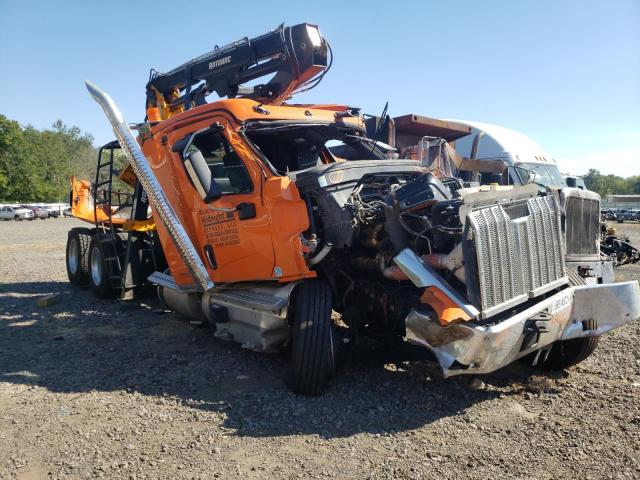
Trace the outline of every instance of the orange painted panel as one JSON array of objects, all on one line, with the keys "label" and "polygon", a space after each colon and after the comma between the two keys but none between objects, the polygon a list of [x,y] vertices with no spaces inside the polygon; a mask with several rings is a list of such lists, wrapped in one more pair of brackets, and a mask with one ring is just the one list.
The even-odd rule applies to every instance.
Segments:
[{"label": "orange painted panel", "polygon": [[[159,132],[152,128],[153,137],[143,143],[143,149],[170,202],[202,257],[215,283],[261,280],[287,281],[315,276],[306,266],[300,234],[309,227],[305,203],[300,198],[296,187],[289,179],[272,175],[237,132],[239,126],[231,115],[223,111],[207,111],[208,115],[199,115],[184,124],[173,120],[182,114],[163,122]],[[209,127],[216,121],[224,126],[224,135],[245,165],[253,184],[253,192],[225,195],[206,205],[187,175],[180,154],[171,151],[171,145],[191,133]],[[158,224],[158,232],[172,273],[177,283],[183,285],[194,283],[193,279],[164,228]],[[241,203],[254,204],[256,214],[254,218],[240,220],[237,212],[225,212]],[[216,269],[205,260],[204,249],[207,244],[213,246],[216,264]],[[171,123],[175,129],[168,129],[166,123]]]}]

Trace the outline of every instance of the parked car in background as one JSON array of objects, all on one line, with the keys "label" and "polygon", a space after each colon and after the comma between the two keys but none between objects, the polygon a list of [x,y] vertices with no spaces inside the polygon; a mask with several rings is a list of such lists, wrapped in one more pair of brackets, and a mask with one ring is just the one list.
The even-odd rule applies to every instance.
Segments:
[{"label": "parked car in background", "polygon": [[31,209],[15,206],[5,206],[0,209],[0,219],[5,220],[24,220],[22,219],[32,220],[36,217],[34,213]]},{"label": "parked car in background", "polygon": [[601,212],[601,216],[603,220],[615,220],[617,217],[616,212],[612,209],[602,209]]},{"label": "parked car in background", "polygon": [[63,210],[63,215],[66,217],[73,217],[72,210],[70,207]]},{"label": "parked car in background", "polygon": [[33,211],[35,220],[36,219],[47,219],[49,216],[48,212],[43,208],[38,206],[26,205],[20,205],[20,208],[25,208],[30,210]]},{"label": "parked car in background", "polygon": [[638,221],[639,217],[637,211],[633,210],[625,209],[619,209],[616,213],[616,218],[618,223],[623,223],[626,221]]},{"label": "parked car in background", "polygon": [[61,208],[58,206],[54,206],[48,205],[43,207],[48,213],[49,217],[59,218],[57,217],[59,217],[61,213]]}]

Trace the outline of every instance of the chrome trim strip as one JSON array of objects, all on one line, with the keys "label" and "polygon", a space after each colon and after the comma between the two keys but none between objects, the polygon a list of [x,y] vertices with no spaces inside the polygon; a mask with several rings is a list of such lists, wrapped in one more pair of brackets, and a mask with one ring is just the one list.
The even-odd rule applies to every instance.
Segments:
[{"label": "chrome trim strip", "polygon": [[201,285],[204,292],[213,289],[214,285],[202,260],[177,215],[172,207],[133,134],[114,101],[108,94],[90,81],[85,81],[86,87],[90,94],[103,109],[112,126],[115,135],[132,166],[150,201],[168,232],[195,280]]}]

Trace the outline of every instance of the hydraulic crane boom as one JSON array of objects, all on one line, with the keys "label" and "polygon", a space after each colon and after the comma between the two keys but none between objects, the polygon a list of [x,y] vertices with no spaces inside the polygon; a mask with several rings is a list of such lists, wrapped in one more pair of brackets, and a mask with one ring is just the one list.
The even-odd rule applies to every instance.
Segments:
[{"label": "hydraulic crane boom", "polygon": [[[252,39],[244,38],[198,57],[163,74],[152,70],[147,87],[147,114],[150,119],[162,120],[188,109],[205,103],[205,97],[214,92],[219,96],[233,98],[239,96],[256,99],[263,103],[280,104],[295,93],[313,88],[322,78],[330,66],[330,47],[316,25],[303,23],[289,27],[282,25],[268,33]],[[274,77],[266,83],[257,85],[250,89],[243,88],[241,84],[275,73]]]}]

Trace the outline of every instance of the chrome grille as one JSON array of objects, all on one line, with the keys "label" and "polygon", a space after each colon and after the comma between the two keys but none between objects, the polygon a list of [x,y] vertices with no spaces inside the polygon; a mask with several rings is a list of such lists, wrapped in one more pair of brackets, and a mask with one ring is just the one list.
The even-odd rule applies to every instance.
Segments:
[{"label": "chrome grille", "polygon": [[499,204],[472,209],[467,218],[467,234],[464,241],[465,261],[467,284],[471,298],[479,307],[483,318],[488,317],[566,283],[559,211],[556,201],[552,196],[526,199],[503,205]]},{"label": "chrome grille", "polygon": [[566,253],[568,256],[599,255],[600,203],[599,199],[589,198],[584,198],[577,196],[569,196],[566,200],[565,235],[566,233]]}]

